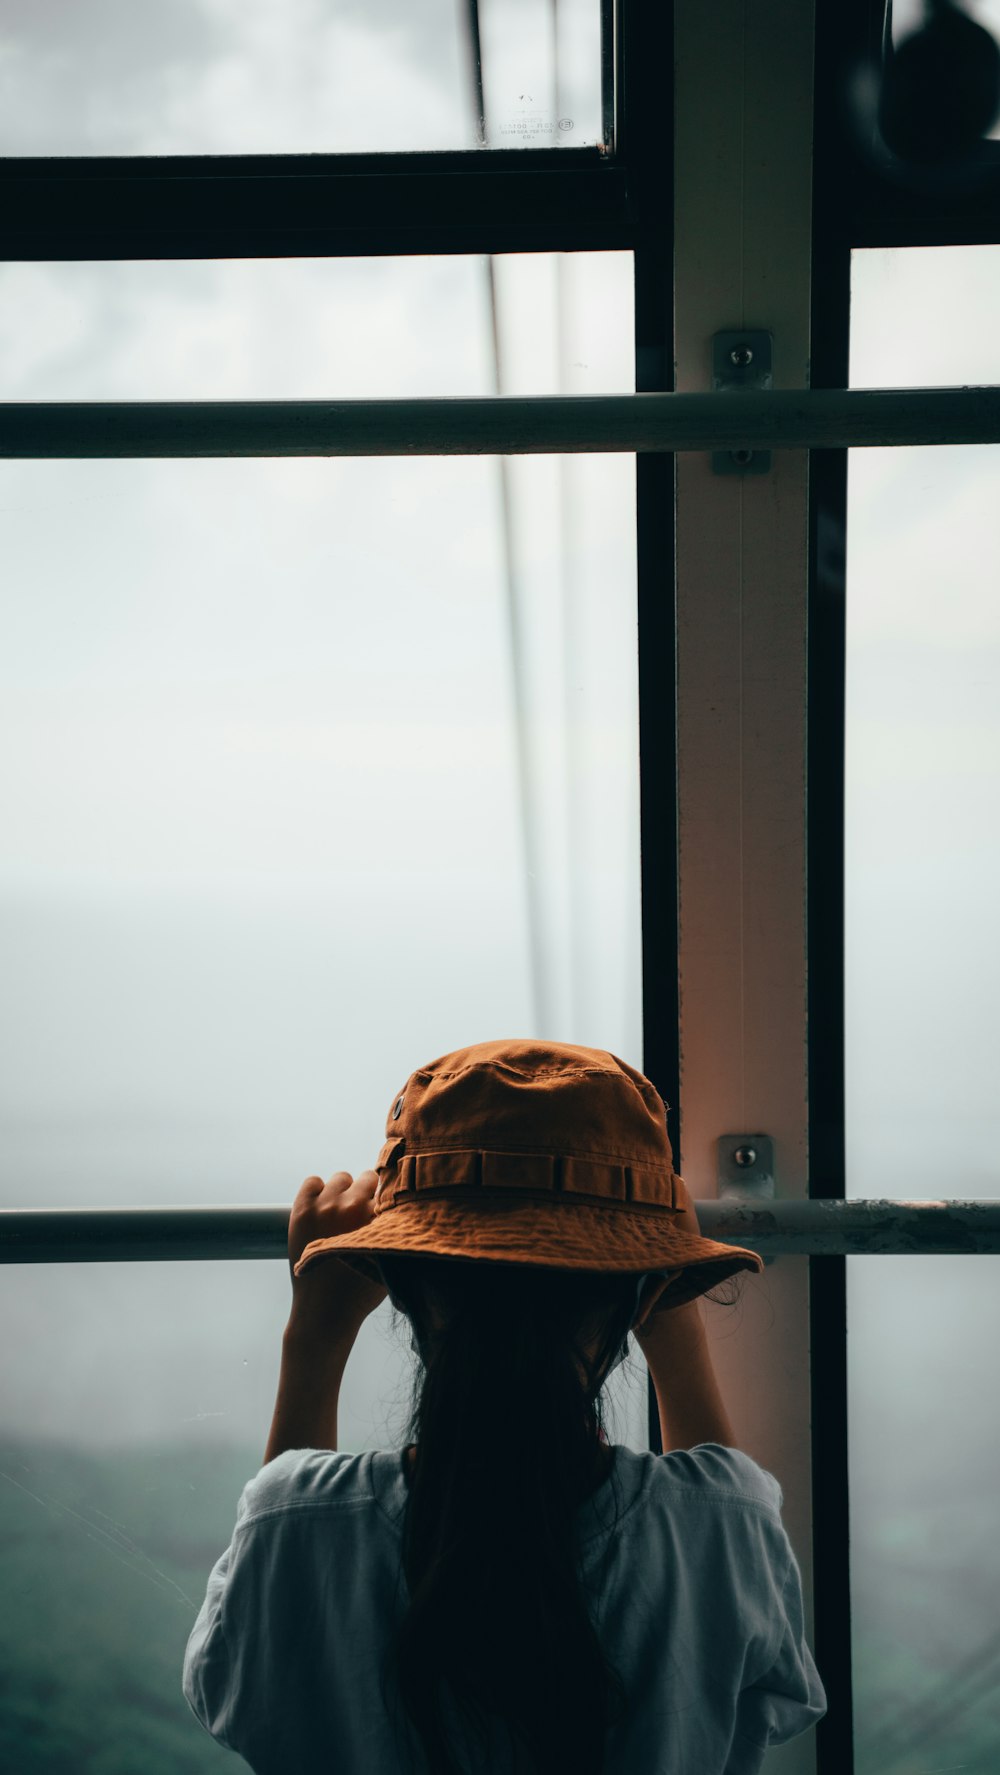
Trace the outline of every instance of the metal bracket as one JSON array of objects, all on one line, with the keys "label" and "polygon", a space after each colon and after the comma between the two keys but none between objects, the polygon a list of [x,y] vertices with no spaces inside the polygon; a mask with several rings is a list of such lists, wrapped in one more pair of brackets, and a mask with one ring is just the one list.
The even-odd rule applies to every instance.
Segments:
[{"label": "metal bracket", "polygon": [[720,1198],[734,1198],[755,1201],[774,1198],[773,1145],[771,1137],[763,1134],[737,1133],[721,1136],[717,1142],[718,1158],[718,1193]]},{"label": "metal bracket", "polygon": [[[723,1135],[717,1142],[717,1185],[719,1199],[752,1204],[774,1198],[773,1140],[768,1135],[749,1133]],[[774,1261],[772,1256],[764,1256],[765,1267]]]},{"label": "metal bracket", "polygon": [[[713,390],[768,389],[772,388],[772,335],[769,331],[753,330],[725,330],[713,335]],[[744,449],[712,451],[712,466],[714,474],[762,474],[771,470],[771,450]]]}]

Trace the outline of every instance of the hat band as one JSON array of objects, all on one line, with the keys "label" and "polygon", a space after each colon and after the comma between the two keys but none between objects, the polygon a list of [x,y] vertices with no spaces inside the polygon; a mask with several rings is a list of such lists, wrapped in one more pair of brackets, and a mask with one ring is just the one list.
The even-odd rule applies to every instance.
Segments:
[{"label": "hat band", "polygon": [[374,1213],[382,1213],[399,1198],[450,1191],[514,1193],[520,1191],[670,1209],[680,1209],[672,1170],[608,1159],[555,1153],[497,1151],[485,1149],[451,1149],[414,1153],[399,1152],[404,1139],[397,1137],[385,1143],[378,1160],[379,1184],[374,1199]]}]

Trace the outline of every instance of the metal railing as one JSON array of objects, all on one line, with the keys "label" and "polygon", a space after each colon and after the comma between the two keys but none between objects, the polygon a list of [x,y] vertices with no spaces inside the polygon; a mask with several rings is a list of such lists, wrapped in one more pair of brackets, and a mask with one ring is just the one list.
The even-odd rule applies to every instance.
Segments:
[{"label": "metal railing", "polygon": [[661,452],[979,444],[1000,442],[1000,386],[951,389],[859,390],[767,390],[467,399],[0,403],[0,458],[58,459],[140,457],[331,456],[388,456],[610,452]]},{"label": "metal railing", "polygon": [[[912,1255],[1000,1253],[1000,1199],[945,1201],[804,1199],[747,1203],[708,1199],[694,1203],[701,1231],[711,1238],[753,1249],[764,1256]],[[0,1209],[0,1263],[36,1263],[275,1259],[287,1256],[288,1206],[252,1206]]]}]

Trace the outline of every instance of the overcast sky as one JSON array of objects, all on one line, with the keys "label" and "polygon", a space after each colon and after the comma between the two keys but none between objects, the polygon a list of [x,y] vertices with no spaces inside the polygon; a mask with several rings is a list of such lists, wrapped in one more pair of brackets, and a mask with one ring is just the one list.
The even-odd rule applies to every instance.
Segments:
[{"label": "overcast sky", "polygon": [[[476,136],[465,25],[467,0],[225,0],[164,0],[154,6],[119,0],[5,0],[0,16],[0,154],[133,154],[404,151],[473,148]],[[550,0],[480,0],[480,32],[489,146],[593,145],[600,135],[600,0],[559,0],[557,59],[553,56]]]}]

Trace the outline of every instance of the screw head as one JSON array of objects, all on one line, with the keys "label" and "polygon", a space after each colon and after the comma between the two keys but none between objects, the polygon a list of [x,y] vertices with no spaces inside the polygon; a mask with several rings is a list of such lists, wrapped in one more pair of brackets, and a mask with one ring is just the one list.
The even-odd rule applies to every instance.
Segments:
[{"label": "screw head", "polygon": [[753,359],[753,350],[748,344],[738,344],[729,351],[730,359],[734,366],[742,368],[749,366]]},{"label": "screw head", "polygon": [[735,1149],[732,1156],[736,1165],[743,1169],[750,1168],[756,1164],[758,1155],[754,1147],[745,1145]]}]

